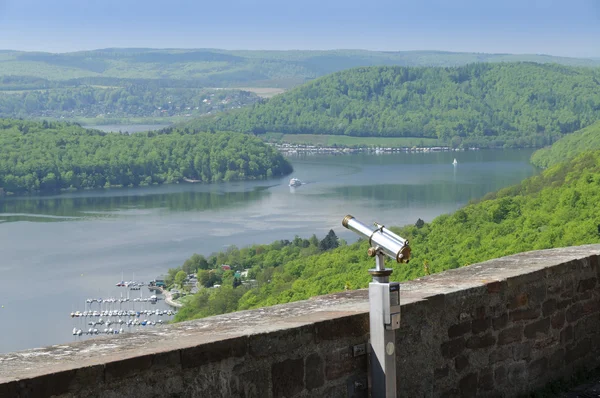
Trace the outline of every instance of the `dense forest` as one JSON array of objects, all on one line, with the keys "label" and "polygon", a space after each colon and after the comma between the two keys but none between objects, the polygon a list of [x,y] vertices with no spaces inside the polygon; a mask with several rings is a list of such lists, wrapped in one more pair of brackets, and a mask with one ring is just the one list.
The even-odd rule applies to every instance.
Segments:
[{"label": "dense forest", "polygon": [[527,55],[463,53],[428,51],[382,52],[357,50],[307,51],[232,51],[212,49],[178,50],[143,49],[107,49],[58,54],[35,52],[4,51],[0,53],[0,91],[3,87],[2,77],[9,77],[5,85],[15,90],[46,88],[50,84],[67,81],[114,87],[145,80],[157,81],[163,87],[275,87],[290,88],[327,74],[359,66],[395,65],[404,66],[457,66],[479,62],[523,62],[554,63],[577,66],[600,66],[600,61],[596,60],[557,57],[542,55]]},{"label": "dense forest", "polygon": [[[524,180],[521,184],[490,194],[477,203],[470,204],[452,214],[439,216],[430,223],[418,222],[414,225],[393,230],[411,241],[412,259],[409,264],[398,264],[388,261],[387,265],[395,268],[391,279],[401,281],[524,251],[600,242],[600,211],[596,205],[600,200],[600,151],[583,153],[571,161],[553,166],[537,176]],[[211,280],[220,277],[224,284],[220,288],[204,289],[192,296],[176,318],[181,320],[305,299],[315,295],[367,287],[370,280],[367,270],[373,266],[373,259],[367,256],[368,242],[360,241],[351,245],[326,243],[321,246],[313,236],[312,243],[298,237],[291,242],[283,241],[240,249],[233,247],[226,252],[215,254],[208,263],[198,266],[197,255],[183,264],[186,272],[197,272],[205,286],[210,286]],[[249,268],[248,277],[256,282],[235,286],[235,271]],[[232,265],[232,271],[219,272],[218,267],[224,263]]]},{"label": "dense forest", "polygon": [[584,151],[595,150],[600,149],[600,122],[598,122],[566,136],[555,142],[552,146],[540,149],[533,154],[530,161],[536,166],[544,168],[563,162],[572,158]]},{"label": "dense forest", "polygon": [[40,90],[0,91],[0,117],[11,118],[38,118],[69,119],[88,118],[107,119],[141,117],[166,118],[175,116],[186,117],[195,117],[225,110],[239,108],[256,102],[261,99],[253,93],[237,90],[220,90],[181,88],[157,88],[152,85],[131,84],[124,87],[103,87],[85,86],[62,88],[52,88]]},{"label": "dense forest", "polygon": [[219,130],[259,133],[272,132],[391,137],[417,137],[436,138],[454,146],[469,146],[474,145],[500,147],[544,146],[567,134],[593,123],[600,118],[600,69],[583,68],[527,63],[512,64],[475,64],[454,68],[377,67],[351,69],[321,78],[251,107],[196,120],[189,125],[202,131],[212,127]]},{"label": "dense forest", "polygon": [[184,178],[206,182],[267,178],[291,173],[292,168],[282,155],[255,137],[233,133],[205,133],[191,134],[189,130],[166,129],[158,133],[150,132],[131,135],[119,134],[107,134],[99,131],[82,129],[79,125],[46,121],[36,122],[6,119],[0,119],[0,187],[4,193],[17,193],[120,186],[133,186],[179,182]]}]

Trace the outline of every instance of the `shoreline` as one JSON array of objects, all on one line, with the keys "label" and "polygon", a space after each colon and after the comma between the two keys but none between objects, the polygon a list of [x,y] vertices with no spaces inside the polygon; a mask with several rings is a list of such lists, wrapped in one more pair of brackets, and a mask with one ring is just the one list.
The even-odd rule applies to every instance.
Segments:
[{"label": "shoreline", "polygon": [[153,287],[151,288],[149,287],[150,290],[157,290],[162,294],[165,296],[165,303],[170,306],[175,308],[179,308],[183,307],[183,304],[173,301],[172,296],[170,292],[165,290],[161,287]]}]

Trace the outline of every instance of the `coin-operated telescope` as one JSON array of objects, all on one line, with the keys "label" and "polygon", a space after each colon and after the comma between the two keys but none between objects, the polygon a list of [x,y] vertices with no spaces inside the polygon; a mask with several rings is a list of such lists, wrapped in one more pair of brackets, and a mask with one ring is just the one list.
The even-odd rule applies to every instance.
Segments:
[{"label": "coin-operated telescope", "polygon": [[342,222],[343,226],[368,239],[370,245],[367,254],[376,259],[376,268],[368,270],[373,279],[369,286],[371,365],[370,383],[371,397],[375,398],[384,397],[396,397],[396,367],[395,344],[395,330],[400,327],[400,284],[396,282],[389,282],[389,277],[394,270],[385,268],[385,255],[399,263],[408,263],[411,251],[408,240],[404,239],[378,223],[374,223],[374,228],[361,223],[351,215],[347,215]]}]

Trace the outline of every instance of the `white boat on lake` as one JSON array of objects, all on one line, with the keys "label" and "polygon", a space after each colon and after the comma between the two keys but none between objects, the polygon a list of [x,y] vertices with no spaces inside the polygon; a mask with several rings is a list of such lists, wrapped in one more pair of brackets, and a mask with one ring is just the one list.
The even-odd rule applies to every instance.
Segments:
[{"label": "white boat on lake", "polygon": [[457,165],[458,163],[456,159],[457,158],[454,158],[453,165]]},{"label": "white boat on lake", "polygon": [[302,182],[298,179],[296,178],[292,178],[289,182],[289,186],[292,187],[302,186]]}]

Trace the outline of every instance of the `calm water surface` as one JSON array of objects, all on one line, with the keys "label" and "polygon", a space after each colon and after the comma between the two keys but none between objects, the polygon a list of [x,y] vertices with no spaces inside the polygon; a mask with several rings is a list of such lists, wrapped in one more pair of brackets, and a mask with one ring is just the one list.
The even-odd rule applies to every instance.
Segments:
[{"label": "calm water surface", "polygon": [[[473,199],[500,188],[514,184],[537,172],[528,162],[531,150],[509,150],[449,153],[321,156],[292,157],[295,173],[284,178],[262,181],[213,184],[190,184],[90,191],[50,196],[7,198],[0,200],[0,273],[3,286],[0,295],[0,353],[73,341],[71,311],[82,310],[85,298],[115,296],[125,291],[114,287],[124,273],[127,280],[134,273],[137,280],[148,281],[178,265],[195,252],[206,255],[234,244],[240,246],[315,234],[321,238],[331,229],[349,241],[356,237],[341,227],[341,218],[350,213],[365,222],[377,221],[389,225],[403,225],[415,222],[419,218],[429,221],[438,215],[453,211]],[[297,177],[307,184],[294,189],[287,186],[290,177]],[[451,164],[454,157],[460,162],[456,167]]]}]

